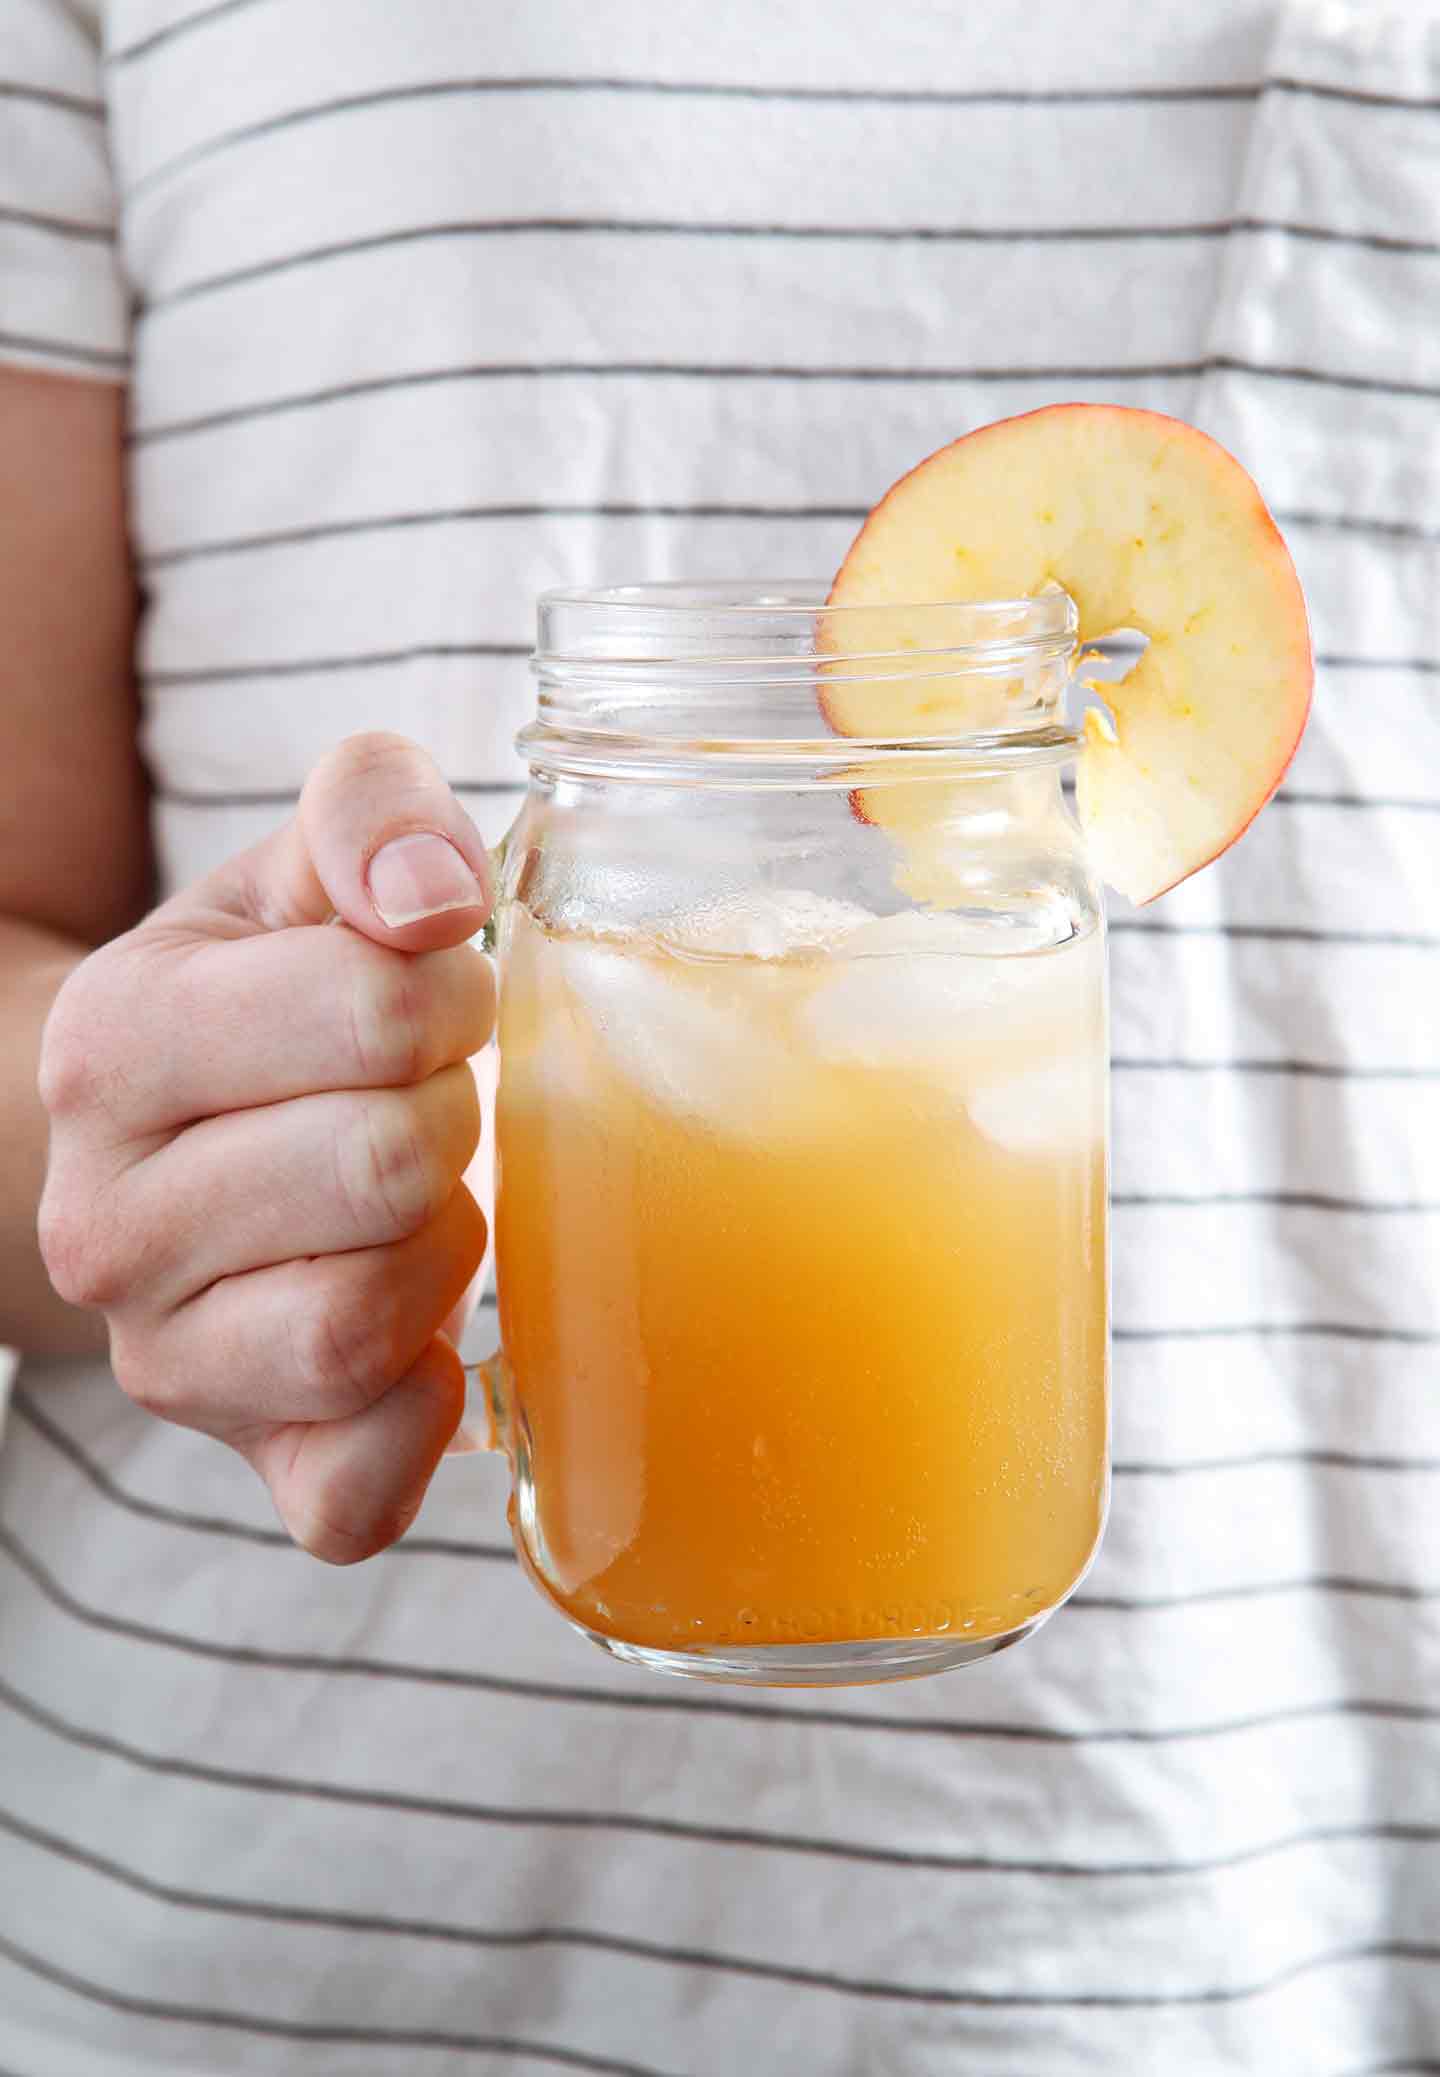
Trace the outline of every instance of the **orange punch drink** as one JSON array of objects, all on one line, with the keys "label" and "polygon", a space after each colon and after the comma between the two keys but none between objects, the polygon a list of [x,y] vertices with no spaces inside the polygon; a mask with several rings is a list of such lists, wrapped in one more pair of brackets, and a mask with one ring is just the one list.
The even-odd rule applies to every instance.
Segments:
[{"label": "orange punch drink", "polygon": [[796,894],[692,940],[551,933],[518,907],[509,916],[502,1002],[497,1245],[503,1336],[524,1428],[524,1550],[535,1578],[565,1614],[593,1635],[644,1651],[748,1662],[755,1648],[843,1669],[851,1645],[963,1657],[1024,1632],[1065,1598],[1097,1545],[1107,1496],[1103,952],[1099,931],[1050,949],[993,954],[980,933],[946,915],[869,918]]}]

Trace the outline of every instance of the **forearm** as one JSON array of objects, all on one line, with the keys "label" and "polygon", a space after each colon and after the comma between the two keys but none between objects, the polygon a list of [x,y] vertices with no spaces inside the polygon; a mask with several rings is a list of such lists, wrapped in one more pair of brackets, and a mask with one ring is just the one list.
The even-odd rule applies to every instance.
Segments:
[{"label": "forearm", "polygon": [[0,1148],[4,1148],[0,1176],[0,1340],[26,1355],[61,1356],[104,1352],[107,1337],[101,1316],[67,1305],[53,1290],[43,1265],[36,1238],[36,1215],[45,1173],[47,1122],[35,1087],[41,1036],[51,1005],[65,979],[91,948],[46,929],[0,916]]}]

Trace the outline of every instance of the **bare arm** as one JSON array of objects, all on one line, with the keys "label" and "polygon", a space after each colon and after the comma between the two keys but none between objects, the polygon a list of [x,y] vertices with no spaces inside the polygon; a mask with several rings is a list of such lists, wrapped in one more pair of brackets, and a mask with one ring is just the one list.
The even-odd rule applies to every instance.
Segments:
[{"label": "bare arm", "polygon": [[488,865],[482,840],[429,758],[396,736],[356,736],[319,761],[292,821],[145,916],[150,878],[131,666],[135,606],[124,525],[122,399],[108,388],[0,373],[0,767],[0,1339],[37,1355],[108,1348],[119,1384],[143,1408],[231,1443],[267,1482],[290,1532],[317,1556],[348,1564],[394,1541],[411,1521],[464,1408],[464,1374],[446,1328],[484,1256],[486,1221],[461,1179],[480,1137],[477,1092],[467,1061],[490,1037],[494,1002],[489,965],[468,943],[489,913]]},{"label": "bare arm", "polygon": [[82,1353],[105,1346],[104,1321],[59,1300],[42,1266],[35,1231],[48,1132],[35,1085],[41,1031],[60,984],[87,951],[137,922],[148,901],[150,876],[143,776],[136,746],[137,715],[131,661],[136,602],[125,525],[122,391],[116,387],[0,368],[0,824],[0,1249],[0,1340],[31,1354]]}]

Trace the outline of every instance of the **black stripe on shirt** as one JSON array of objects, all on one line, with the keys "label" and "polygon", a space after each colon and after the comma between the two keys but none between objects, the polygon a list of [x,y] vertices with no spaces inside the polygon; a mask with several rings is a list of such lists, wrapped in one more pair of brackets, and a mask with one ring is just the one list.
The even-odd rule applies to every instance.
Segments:
[{"label": "black stripe on shirt", "polygon": [[139,314],[146,321],[210,295],[338,260],[425,243],[514,236],[598,236],[754,240],[1001,243],[1006,244],[1085,242],[1108,243],[1150,239],[1215,238],[1223,235],[1223,225],[1159,226],[1129,230],[1103,226],[1038,227],[1027,231],[925,227],[861,227],[641,220],[529,217],[459,220],[398,228],[324,243],[196,278],[146,300]]},{"label": "black stripe on shirt", "polygon": [[136,439],[150,439],[176,432],[188,432],[281,408],[286,409],[385,388],[404,388],[444,380],[642,377],[646,379],[919,385],[1042,380],[1050,382],[1186,378],[1228,373],[1427,401],[1440,396],[1440,386],[1294,365],[1274,365],[1214,354],[1199,361],[1129,365],[1116,368],[990,367],[952,368],[764,363],[642,362],[535,362],[495,363],[343,385],[262,406],[246,406],[140,432]]},{"label": "black stripe on shirt", "polygon": [[[55,1452],[64,1457],[95,1491],[130,1514],[192,1532],[228,1538],[300,1555],[292,1539],[285,1531],[246,1523],[234,1519],[199,1514],[143,1499],[124,1488],[39,1407],[24,1387],[16,1387],[10,1409],[31,1427]],[[512,1544],[489,1544],[410,1533],[389,1548],[384,1556],[441,1556],[498,1561],[514,1559]]]},{"label": "black stripe on shirt", "polygon": [[413,83],[342,96],[288,110],[210,137],[149,169],[131,185],[131,196],[139,195],[188,166],[236,146],[334,116],[424,100],[565,93],[834,105],[971,108],[980,107],[1099,108],[1250,103],[1268,90],[1408,109],[1431,105],[1395,97],[1371,96],[1296,80],[1276,79],[1262,87],[1252,84],[1156,85],[1152,86],[970,89],[902,89],[805,86],[770,86],[607,77],[550,77],[470,78]]},{"label": "black stripe on shirt", "polygon": [[[1137,84],[1113,87],[1070,85],[1047,88],[983,88],[969,89],[760,84],[667,80],[609,75],[517,75],[417,83],[311,105],[268,120],[260,127],[284,126],[332,113],[410,99],[462,94],[613,94],[749,101],[883,105],[1040,106],[1159,104],[1256,100],[1261,89],[1255,84]],[[1303,82],[1277,82],[1304,92]]]},{"label": "black stripe on shirt", "polygon": [[[528,75],[382,90],[376,98],[387,99],[449,91],[517,93],[605,93],[733,99],[742,101],[887,105],[1109,105],[1250,101],[1272,92],[1413,111],[1435,110],[1440,101],[1357,89],[1281,75],[1254,82],[1188,84],[1136,83],[1114,87],[1066,85],[1049,88],[982,88],[964,89],[662,80],[608,75]],[[124,62],[186,33],[213,17],[252,4],[255,0],[223,0],[114,53],[111,62]],[[343,102],[294,112],[298,117],[324,113]]]},{"label": "black stripe on shirt", "polygon": [[[994,1991],[941,1986],[904,1986],[761,1963],[752,1964],[748,1973],[844,1995],[930,2006],[987,2009],[1067,2009],[1154,2010],[1241,2003],[1269,1994],[1317,1971],[1372,1961],[1440,1962],[1440,1944],[1392,1940],[1331,1949],[1293,1962],[1265,1977],[1238,1984],[1168,1991]],[[625,2077],[657,2077],[635,2066],[521,2042],[443,2032],[325,2026],[166,2003],[115,1992],[47,1962],[0,1935],[0,1953],[28,1972],[110,2007],[139,2015],[293,2039],[409,2047],[474,2048],[525,2055],[585,2070],[625,2073]]]},{"label": "black stripe on shirt", "polygon": [[528,658],[533,651],[530,643],[475,642],[418,644],[399,649],[356,654],[182,669],[152,669],[143,674],[148,686],[169,689],[221,683],[381,668],[424,661],[477,657],[503,659]]},{"label": "black stripe on shirt", "polygon": [[1143,1058],[1114,1056],[1110,1064],[1114,1072],[1165,1072],[1207,1074],[1246,1074],[1334,1080],[1372,1080],[1425,1081],[1440,1080],[1440,1067],[1322,1063],[1302,1060]]},{"label": "black stripe on shirt", "polygon": [[1339,1322],[1298,1321],[1294,1322],[1231,1322],[1145,1327],[1112,1327],[1112,1339],[1117,1343],[1145,1343],[1258,1338],[1338,1339],[1357,1342],[1425,1346],[1440,1342],[1440,1329],[1418,1329]]},{"label": "black stripe on shirt", "polygon": [[93,119],[103,118],[106,112],[103,103],[73,95],[57,89],[18,81],[0,80],[0,100],[18,100],[59,109]]},{"label": "black stripe on shirt", "polygon": [[[567,1925],[520,1928],[489,1928],[390,1915],[305,1907],[185,1888],[156,1881],[112,1858],[0,1809],[0,1829],[47,1855],[87,1869],[131,1892],[173,1907],[274,1924],[500,1951],[549,1947],[576,1948],[629,1959],[786,1983],[795,1987],[858,1988],[853,1979],[818,1974],[807,1968]],[[946,1872],[1021,1875],[1063,1880],[1076,1877],[1125,1880],[1173,1876],[1187,1879],[1246,1865],[1307,1846],[1379,1841],[1389,1844],[1428,1845],[1440,1842],[1440,1826],[1366,1824],[1319,1827],[1259,1846],[1195,1862],[1104,1865],[936,1856]],[[866,1985],[861,1993],[904,1999],[911,1994],[909,1985]]]},{"label": "black stripe on shirt", "polygon": [[114,233],[110,225],[81,222],[38,212],[0,205],[0,224],[8,223],[79,241],[99,242],[107,245],[113,242]]},{"label": "black stripe on shirt", "polygon": [[123,352],[99,349],[40,336],[0,330],[0,349],[8,348],[19,351],[36,353],[108,371],[123,372],[129,367],[129,356]]},{"label": "black stripe on shirt", "polygon": [[254,140],[332,117],[413,102],[440,99],[556,93],[852,105],[859,104],[922,108],[996,106],[1063,108],[1223,103],[1254,101],[1259,90],[1252,86],[1018,89],[879,89],[803,87],[751,87],[719,83],[661,81],[600,77],[582,79],[511,77],[420,82],[338,97],[292,109],[215,135],[150,168],[129,186],[132,199],[192,164]]},{"label": "black stripe on shirt", "polygon": [[[417,644],[398,649],[329,656],[272,659],[254,662],[146,669],[142,675],[147,686],[166,689],[391,667],[421,661],[476,657],[499,659],[528,659],[534,651],[531,642],[485,642]],[[1272,799],[1286,806],[1305,805],[1440,813],[1440,802],[1401,797],[1334,793],[1283,787]],[[1437,667],[1427,658],[1317,658],[1319,662],[1350,669],[1431,674]]]},{"label": "black stripe on shirt", "polygon": [[1440,384],[1415,382],[1372,375],[1324,370],[1297,364],[1269,364],[1250,361],[1234,356],[1217,355],[1210,358],[1206,373],[1247,375],[1265,379],[1334,388],[1344,391],[1426,400],[1440,399]]},{"label": "black stripe on shirt", "polygon": [[1143,920],[1137,917],[1112,918],[1108,925],[1109,934],[1148,937],[1201,937],[1272,943],[1322,944],[1349,947],[1377,947],[1432,951],[1440,948],[1440,934],[1384,930],[1368,931],[1328,927],[1212,921]]},{"label": "black stripe on shirt", "polygon": [[1332,2073],[1330,2077],[1436,2077],[1440,2070],[1440,2060],[1424,2060],[1406,2058],[1377,2064],[1368,2064],[1360,2068],[1351,2067]]},{"label": "black stripe on shirt", "polygon": [[[318,1909],[185,1889],[155,1881],[105,1855],[0,1808],[0,1829],[54,1856],[87,1868],[137,1892],[174,1905],[275,1922],[504,1948],[556,1944],[588,1946],[625,1955],[750,1973],[765,1966],[748,1960],[624,1938],[579,1928],[489,1929],[365,1913]],[[877,1862],[923,1872],[1084,1881],[1178,1879],[1227,1872],[1315,1846],[1341,1846],[1373,1841],[1404,1846],[1440,1844],[1440,1826],[1417,1822],[1371,1822],[1314,1826],[1201,1859],[1101,1862],[1024,1858],[875,1849]],[[826,1855],[826,1842],[797,1841],[797,1847]]]},{"label": "black stripe on shirt", "polygon": [[[209,1661],[279,1672],[385,1681],[503,1695],[515,1699],[611,1704],[629,1701],[624,1695],[444,1667],[430,1667],[401,1662],[224,1644],[96,1610],[69,1593],[9,1529],[0,1524],[0,1547],[53,1607],[86,1628],[151,1647]],[[1332,1591],[1330,1582],[1319,1579],[1309,1582],[1286,1582],[1274,1588],[1259,1583],[1248,1590],[1253,1598],[1269,1592]],[[1199,1602],[1239,1598],[1241,1590],[1233,1587],[1168,1598],[1163,1605],[1170,1610],[1188,1600]],[[1161,1603],[1115,1601],[1110,1612],[1147,1612]],[[1430,1590],[1398,1590],[1397,1597],[1408,1600],[1430,1598]],[[1364,1590],[1383,1597],[1390,1591],[1386,1583],[1365,1583]],[[1359,1591],[1354,1582],[1347,1582],[1347,1591]],[[776,1712],[767,1709],[757,1713],[770,1717]]]},{"label": "black stripe on shirt", "polygon": [[107,1986],[56,1965],[0,1935],[0,1954],[22,1971],[102,2007],[137,2017],[293,2041],[395,2049],[482,2053],[521,2058],[610,2077],[665,2077],[653,2066],[642,2066],[556,2045],[509,2036],[477,2035],[438,2029],[413,2030],[321,2024],[139,1997]]},{"label": "black stripe on shirt", "polygon": [[1391,235],[1264,219],[1232,219],[1184,224],[1019,226],[932,225],[877,225],[533,216],[458,220],[397,228],[325,243],[196,278],[145,301],[139,314],[147,319],[215,293],[337,260],[416,244],[469,238],[538,237],[601,237],[821,243],[997,245],[1005,246],[1213,241],[1233,235],[1266,234],[1387,252],[1397,256],[1435,256],[1440,245]]},{"label": "black stripe on shirt", "polygon": [[1440,109],[1440,98],[1405,96],[1283,76],[1276,76],[1265,81],[1263,91],[1274,91],[1356,105],[1414,112],[1432,112]]},{"label": "black stripe on shirt", "polygon": [[1346,810],[1387,810],[1422,813],[1440,813],[1440,799],[1429,800],[1404,797],[1333,792],[1327,793],[1311,789],[1282,786],[1268,805],[1290,807],[1331,807]]},{"label": "black stripe on shirt", "polygon": [[1416,1472],[1424,1474],[1440,1473],[1440,1457],[1409,1457],[1315,1448],[1288,1450],[1261,1450],[1238,1457],[1187,1460],[1178,1462],[1118,1460],[1111,1466],[1114,1477],[1210,1475],[1277,1466],[1299,1466],[1382,1472]]},{"label": "black stripe on shirt", "polygon": [[1440,659],[1431,656],[1387,657],[1363,656],[1351,654],[1317,652],[1314,661],[1318,667],[1335,670],[1384,672],[1390,670],[1440,676]]},{"label": "black stripe on shirt", "polygon": [[1440,1587],[1371,1580],[1340,1575],[1306,1575],[1289,1580],[1248,1582],[1165,1595],[1133,1596],[1076,1591],[1063,1606],[1085,1612],[1138,1613],[1171,1612],[1179,1608],[1305,1593],[1332,1593],[1420,1603],[1440,1599]]},{"label": "black stripe on shirt", "polygon": [[[896,1848],[798,1840],[736,1828],[706,1828],[656,1816],[480,1805],[455,1799],[223,1768],[204,1762],[150,1752],[115,1737],[70,1722],[17,1691],[0,1675],[0,1702],[33,1726],[78,1749],[113,1758],[154,1776],[186,1780],[227,1791],[286,1796],[356,1808],[504,1827],[633,1836],[767,1850],[811,1852],[885,1865],[907,1865],[912,1858]],[[1307,1705],[1204,1728],[1147,1733],[1062,1731],[1046,1726],[939,1726],[919,1720],[863,1719],[847,1728],[903,1730],[1068,1746],[1120,1740],[1156,1744],[1180,1739],[1193,1742],[1335,1717],[1356,1717],[1431,1727],[1440,1721],[1440,1710],[1411,1705],[1351,1701]],[[834,1727],[840,1712],[806,1715],[799,1710],[678,1697],[672,1700],[648,1695],[642,1705],[700,1714],[797,1720],[825,1729]]]},{"label": "black stripe on shirt", "polygon": [[[562,378],[586,380],[614,377],[647,380],[659,378],[778,378],[788,373],[798,379],[828,379],[831,370],[692,366],[670,363],[475,363],[354,380],[284,397],[267,399],[136,428],[129,434],[130,445],[140,446],[388,392],[475,381]],[[1209,361],[1096,367],[1062,366],[976,368],[942,371],[933,380],[985,382],[1034,381],[1111,383],[1132,380],[1190,379],[1210,371]],[[923,371],[841,370],[833,372],[837,380],[930,379]]]},{"label": "black stripe on shirt", "polygon": [[969,1872],[970,1856],[956,1857],[960,1867],[952,1869],[949,1857],[935,1850],[914,1851],[894,1846],[809,1838],[748,1828],[703,1826],[688,1821],[630,1814],[481,1805],[402,1792],[376,1791],[269,1775],[241,1774],[209,1764],[150,1755],[107,1734],[92,1733],[66,1722],[13,1690],[0,1677],[0,1696],[24,1719],[68,1743],[129,1762],[145,1771],[199,1781],[219,1788],[283,1794],[347,1805],[520,1829],[530,1828],[619,1834],[661,1840],[852,1861],[858,1864],[943,1872]]},{"label": "black stripe on shirt", "polygon": [[605,520],[649,520],[656,519],[835,522],[857,524],[867,516],[864,506],[807,504],[790,506],[724,502],[528,501],[447,507],[322,522],[152,551],[141,558],[145,568],[162,568],[216,556],[311,543],[341,537],[471,522],[511,522],[560,519]]},{"label": "black stripe on shirt", "polygon": [[[152,551],[141,558],[146,567],[163,567],[209,557],[347,536],[454,523],[566,519],[607,520],[671,519],[704,521],[860,524],[868,514],[865,505],[834,503],[771,504],[736,501],[517,501],[438,508],[319,522]],[[1440,539],[1440,534],[1387,521],[1351,521],[1320,515],[1278,515],[1288,521],[1342,527],[1422,540]],[[1388,667],[1386,661],[1320,654],[1316,663],[1339,668]],[[1422,670],[1437,669],[1434,659],[1407,660],[1406,667]]]},{"label": "black stripe on shirt", "polygon": [[[774,523],[821,523],[859,525],[870,509],[861,503],[817,502],[783,504],[709,499],[688,501],[642,500],[533,500],[447,506],[315,522],[148,551],[141,559],[146,568],[166,567],[215,556],[282,547],[347,536],[459,523],[567,520],[679,520]],[[1387,521],[1347,521],[1319,515],[1290,515],[1287,522],[1299,521],[1420,540],[1440,539],[1440,534]],[[1338,667],[1384,667],[1384,660],[1318,655],[1316,664]],[[1423,670],[1440,668],[1431,658],[1409,665]],[[142,444],[146,436],[137,434],[133,444]]]},{"label": "black stripe on shirt", "polygon": [[1440,1213],[1440,1200],[1408,1199],[1383,1200],[1324,1193],[1278,1190],[1200,1192],[1196,1193],[1111,1191],[1110,1204],[1117,1209],[1203,1209],[1253,1206],[1320,1211],[1340,1214],[1425,1215]]},{"label": "black stripe on shirt", "polygon": [[1225,223],[1223,231],[1247,235],[1271,234],[1314,243],[1333,244],[1396,255],[1432,257],[1440,255],[1440,242],[1400,236],[1369,230],[1346,229],[1298,222],[1288,219],[1238,218]]},{"label": "black stripe on shirt", "polygon": [[1426,543],[1440,542],[1440,529],[1413,522],[1359,515],[1273,508],[1272,515],[1282,527],[1330,530]]},{"label": "black stripe on shirt", "polygon": [[[279,808],[296,805],[300,796],[300,788],[266,791],[232,792],[197,791],[160,786],[152,789],[151,799],[166,805],[206,809],[236,809]],[[527,782],[522,776],[513,780],[482,780],[450,779],[447,783],[457,795],[502,796],[525,792]]]},{"label": "black stripe on shirt", "polygon": [[[531,654],[529,644],[445,645],[337,658],[291,659],[260,665],[216,666],[194,671],[149,672],[146,683],[171,688],[272,676],[286,676],[403,664],[430,656],[447,657],[476,654],[520,658]],[[1273,796],[1269,806],[1300,807],[1329,807],[1352,810],[1440,813],[1440,800],[1423,800],[1392,796],[1327,793],[1286,787]],[[155,788],[156,797],[195,806],[216,805],[281,805],[298,798],[298,789],[260,794],[206,792],[190,789],[167,789]],[[510,782],[457,780],[450,783],[462,790],[483,791],[493,786],[507,790]]]},{"label": "black stripe on shirt", "polygon": [[1440,2060],[1422,2060],[1409,2057],[1377,2064],[1368,2064],[1360,2068],[1351,2067],[1332,2073],[1332,2077],[1436,2077],[1440,2070]]},{"label": "black stripe on shirt", "polygon": [[127,45],[108,53],[106,61],[111,67],[127,64],[185,36],[216,19],[258,4],[258,0],[215,0],[212,4],[157,29]]},{"label": "black stripe on shirt", "polygon": [[1234,221],[1223,225],[1227,235],[1235,231],[1246,237],[1264,237],[1269,233],[1283,239],[1300,239],[1315,245],[1348,245],[1373,253],[1398,253],[1423,260],[1434,260],[1440,251],[1440,242],[1435,239],[1402,239],[1387,231],[1342,231],[1333,224],[1300,224],[1282,216],[1235,216]]}]

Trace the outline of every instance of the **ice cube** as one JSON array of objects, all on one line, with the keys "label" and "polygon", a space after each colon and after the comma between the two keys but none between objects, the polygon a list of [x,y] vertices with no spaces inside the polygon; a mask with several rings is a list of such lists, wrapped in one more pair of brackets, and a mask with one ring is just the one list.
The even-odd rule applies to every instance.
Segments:
[{"label": "ice cube", "polygon": [[1075,1153],[1102,1142],[1104,1121],[1102,1068],[1099,1060],[1079,1054],[1024,1069],[1008,1077],[988,1081],[968,1092],[965,1103],[973,1123],[988,1139],[1014,1153],[1033,1156]]},{"label": "ice cube", "polygon": [[524,908],[516,904],[508,910],[502,941],[503,981],[498,1031],[508,1094],[573,1103],[583,1101],[593,1084],[593,1071],[584,1035],[559,970],[560,955],[553,940],[538,928]]},{"label": "ice cube", "polygon": [[989,1016],[996,1005],[998,984],[992,971],[1000,962],[918,954],[837,960],[812,991],[796,1018],[803,1041],[825,1062],[920,1071],[940,1077],[965,1045],[967,1029]]},{"label": "ice cube", "polygon": [[845,938],[842,952],[811,993],[799,1017],[805,1039],[824,1060],[940,1072],[964,1044],[967,1030],[992,1017],[1006,990],[1001,958],[976,956],[994,949],[994,929],[969,919],[940,912],[909,911],[864,922]]},{"label": "ice cube", "polygon": [[599,1041],[614,1068],[647,1100],[700,1121],[712,1129],[745,1136],[772,1133],[788,1124],[804,1091],[797,1061],[776,1028],[745,995],[758,974],[701,968],[592,940],[559,944],[565,981],[578,1016]]},{"label": "ice cube", "polygon": [[826,948],[874,920],[868,911],[854,904],[800,889],[775,889],[727,895],[666,922],[659,933],[662,941],[680,951],[705,956],[778,960],[800,951]]},{"label": "ice cube", "polygon": [[910,909],[885,917],[871,917],[846,937],[846,957],[879,956],[914,952],[929,955],[959,954],[983,957],[1007,956],[1012,953],[1044,950],[1065,934],[1051,917],[1022,918],[996,917],[926,909]]},{"label": "ice cube", "polygon": [[914,911],[870,923],[852,932],[800,1012],[804,1038],[825,1060],[924,1073],[948,1088],[996,1078],[994,1071],[1072,1051],[1094,1027],[1099,1013],[1098,939],[1033,950],[1035,938],[1051,927],[1043,921],[1006,927],[958,915]]}]

